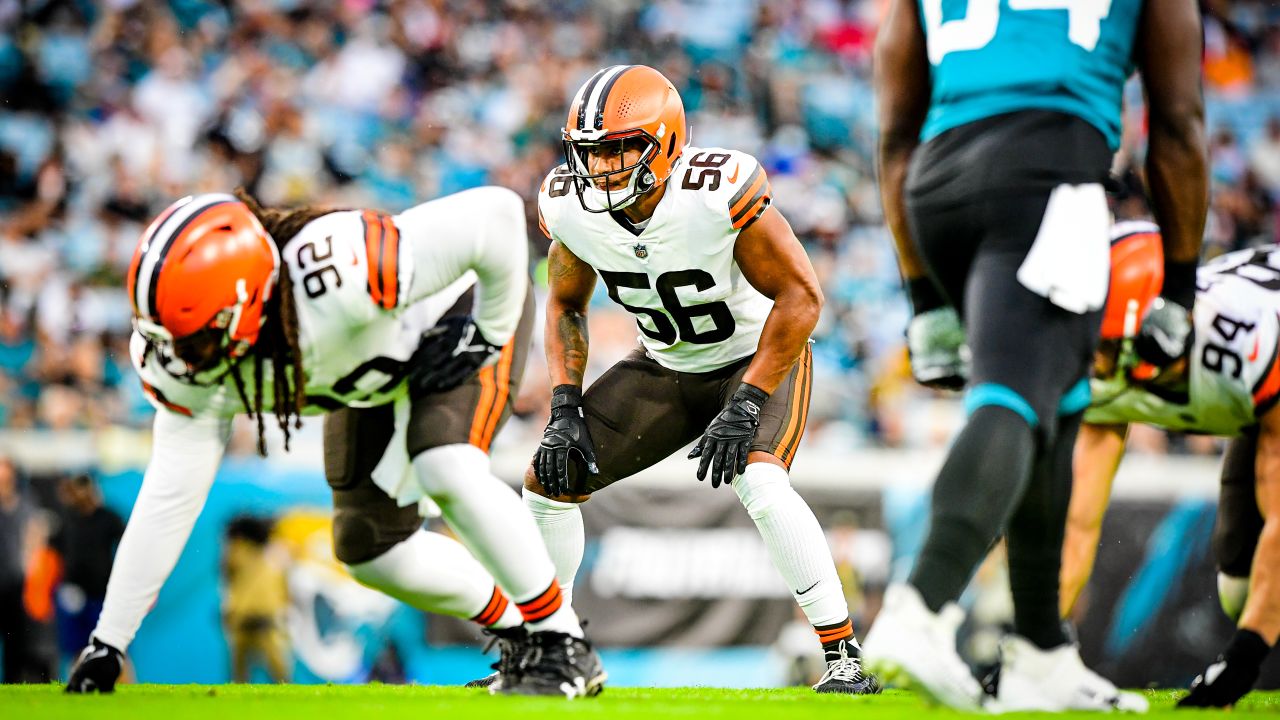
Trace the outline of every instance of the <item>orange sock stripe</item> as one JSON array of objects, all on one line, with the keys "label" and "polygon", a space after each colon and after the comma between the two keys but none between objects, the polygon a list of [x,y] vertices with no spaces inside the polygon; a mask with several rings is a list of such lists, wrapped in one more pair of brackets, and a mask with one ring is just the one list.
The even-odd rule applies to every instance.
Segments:
[{"label": "orange sock stripe", "polygon": [[487,627],[497,622],[505,612],[509,603],[508,599],[496,585],[495,586],[492,595],[484,610],[472,618],[472,621]]},{"label": "orange sock stripe", "polygon": [[820,629],[815,626],[815,632],[818,636],[821,642],[825,644],[854,636],[851,620],[847,620],[842,624],[833,628]]},{"label": "orange sock stripe", "polygon": [[488,451],[504,411],[510,392],[511,373],[514,354],[514,338],[503,349],[496,367],[494,380],[496,388],[496,394],[490,407],[482,436],[482,443],[478,447],[488,453]]},{"label": "orange sock stripe", "polygon": [[548,589],[535,598],[526,602],[517,604],[520,611],[526,622],[535,622],[546,618],[558,611],[562,604],[563,597],[558,583],[554,579]]}]

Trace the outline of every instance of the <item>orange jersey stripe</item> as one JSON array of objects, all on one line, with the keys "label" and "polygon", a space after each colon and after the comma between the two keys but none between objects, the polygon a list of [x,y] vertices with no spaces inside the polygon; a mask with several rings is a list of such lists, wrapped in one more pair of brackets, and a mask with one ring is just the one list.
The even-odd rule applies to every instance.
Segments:
[{"label": "orange jersey stripe", "polygon": [[495,375],[496,395],[488,414],[488,418],[484,428],[480,449],[488,452],[509,396],[512,365],[513,361],[515,340],[513,339],[503,349],[497,364]]},{"label": "orange jersey stripe", "polygon": [[1263,378],[1255,387],[1252,395],[1255,408],[1266,411],[1280,394],[1280,347],[1273,351],[1271,364]]},{"label": "orange jersey stripe", "polygon": [[382,307],[389,310],[395,308],[398,302],[398,272],[399,232],[390,216],[382,215],[380,219],[383,227],[383,245],[380,270],[382,281],[383,292]]},{"label": "orange jersey stripe", "polygon": [[732,226],[736,229],[741,229],[757,217],[766,209],[771,200],[771,186],[766,185],[764,189],[754,197],[754,199],[740,215],[734,215],[732,221]]},{"label": "orange jersey stripe", "polygon": [[370,210],[366,210],[361,213],[364,226],[366,250],[368,291],[376,304],[383,307],[384,294],[381,279],[380,269],[381,263],[380,259],[383,246],[383,237],[385,230],[376,212]]},{"label": "orange jersey stripe", "polygon": [[189,417],[193,416],[192,410],[183,406],[170,402],[161,391],[142,380],[144,391],[162,405],[169,410]]},{"label": "orange jersey stripe", "polygon": [[750,204],[754,199],[758,197],[759,189],[767,185],[766,175],[762,172],[753,174],[754,181],[743,194],[740,200],[730,207],[730,215],[735,216]]},{"label": "orange jersey stripe", "polygon": [[538,209],[538,223],[540,231],[549,239],[553,239],[548,228],[540,208]]}]

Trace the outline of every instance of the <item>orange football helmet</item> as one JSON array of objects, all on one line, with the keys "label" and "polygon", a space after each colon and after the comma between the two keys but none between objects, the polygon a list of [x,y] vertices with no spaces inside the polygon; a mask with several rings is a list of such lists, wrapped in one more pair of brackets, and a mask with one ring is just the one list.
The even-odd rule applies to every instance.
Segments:
[{"label": "orange football helmet", "polygon": [[1113,239],[1111,246],[1111,272],[1110,285],[1101,328],[1101,338],[1107,340],[1128,338],[1134,335],[1142,318],[1160,292],[1163,282],[1163,247],[1160,234],[1155,226],[1144,224],[1134,231]]},{"label": "orange football helmet", "polygon": [[158,350],[167,370],[181,379],[196,380],[198,375],[221,368],[245,355],[256,341],[265,319],[262,312],[276,285],[281,259],[275,244],[250,208],[229,194],[207,194],[182,198],[163,211],[142,234],[127,277],[127,291],[133,304],[135,329]]},{"label": "orange football helmet", "polygon": [[[599,70],[580,87],[572,101],[562,135],[565,156],[581,204],[588,212],[604,212],[622,209],[634,202],[636,198],[666,181],[676,168],[689,136],[683,103],[678,92],[671,82],[655,69],[642,65],[616,65]],[[592,173],[588,159],[591,150],[605,143],[625,141],[644,143],[640,157],[635,163],[609,171]],[[627,177],[625,189],[613,191],[611,179]]]}]

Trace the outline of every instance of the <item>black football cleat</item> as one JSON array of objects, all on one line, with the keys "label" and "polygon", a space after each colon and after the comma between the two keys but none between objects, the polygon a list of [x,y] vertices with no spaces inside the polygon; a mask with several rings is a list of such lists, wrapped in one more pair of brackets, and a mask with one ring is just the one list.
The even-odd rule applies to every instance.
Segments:
[{"label": "black football cleat", "polygon": [[528,647],[514,682],[503,681],[500,688],[491,687],[489,692],[516,695],[561,696],[571,699],[599,695],[607,677],[599,658],[588,640],[563,633],[544,631],[530,634]]},{"label": "black football cleat", "polygon": [[491,639],[483,651],[487,654],[496,642],[500,653],[498,660],[490,666],[495,671],[489,675],[466,683],[466,688],[490,688],[492,693],[502,687],[504,682],[513,682],[518,675],[523,658],[529,647],[529,633],[522,625],[511,628],[499,630],[483,630]]},{"label": "black football cleat", "polygon": [[842,641],[840,645],[839,657],[828,661],[827,670],[816,684],[811,687],[818,693],[833,693],[859,695],[879,694],[883,687],[874,675],[863,672],[859,657],[849,655],[847,642]]}]

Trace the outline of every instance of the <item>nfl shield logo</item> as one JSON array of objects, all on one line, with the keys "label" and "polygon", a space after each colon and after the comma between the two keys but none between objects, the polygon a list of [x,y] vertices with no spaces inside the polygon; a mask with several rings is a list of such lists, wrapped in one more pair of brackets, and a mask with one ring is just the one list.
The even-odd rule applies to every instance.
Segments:
[{"label": "nfl shield logo", "polygon": [[640,259],[645,259],[648,255],[648,251],[646,245],[638,243],[633,246],[633,250],[636,257]]}]

